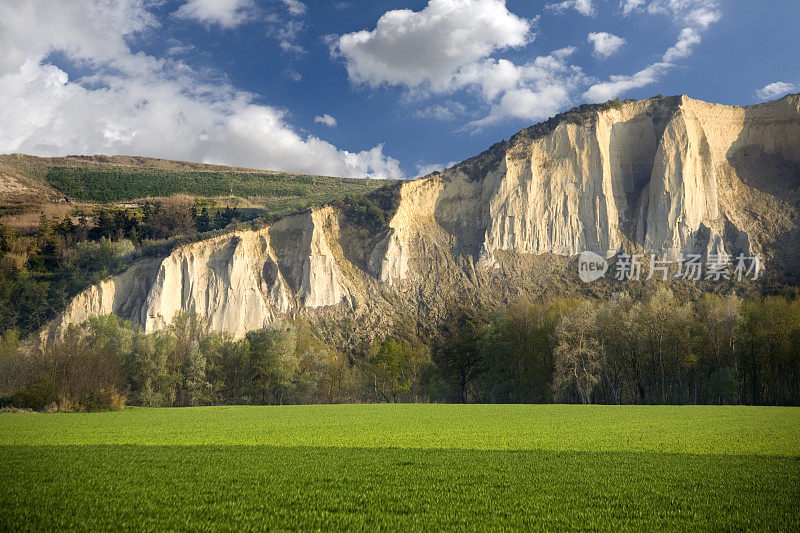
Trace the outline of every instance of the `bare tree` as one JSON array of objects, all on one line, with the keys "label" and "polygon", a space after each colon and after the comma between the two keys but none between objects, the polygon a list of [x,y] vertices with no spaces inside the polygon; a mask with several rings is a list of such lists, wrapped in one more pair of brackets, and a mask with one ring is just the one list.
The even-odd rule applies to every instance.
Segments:
[{"label": "bare tree", "polygon": [[611,297],[608,302],[602,304],[598,310],[597,321],[598,335],[604,351],[603,379],[608,388],[611,399],[615,404],[637,400],[637,389],[634,369],[638,350],[639,338],[636,332],[636,317],[633,312],[634,301],[628,293],[619,293]]},{"label": "bare tree", "polygon": [[604,353],[598,340],[596,320],[597,308],[589,302],[583,301],[575,308],[564,315],[556,328],[557,345],[554,351],[554,362],[553,389],[556,394],[563,393],[573,387],[582,404],[591,404],[593,391],[602,376]]}]

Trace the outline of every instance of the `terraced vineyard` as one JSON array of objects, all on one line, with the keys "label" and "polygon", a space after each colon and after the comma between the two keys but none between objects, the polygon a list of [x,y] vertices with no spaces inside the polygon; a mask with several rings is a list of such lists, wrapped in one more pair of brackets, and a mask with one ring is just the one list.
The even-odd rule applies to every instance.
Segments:
[{"label": "terraced vineyard", "polygon": [[95,414],[0,414],[0,475],[5,481],[0,496],[0,529],[142,529],[357,528],[402,530],[516,528],[681,529],[691,528],[796,530],[800,525],[796,509],[800,499],[800,408],[588,406],[341,405],[335,406],[233,407],[173,409],[137,409]]}]

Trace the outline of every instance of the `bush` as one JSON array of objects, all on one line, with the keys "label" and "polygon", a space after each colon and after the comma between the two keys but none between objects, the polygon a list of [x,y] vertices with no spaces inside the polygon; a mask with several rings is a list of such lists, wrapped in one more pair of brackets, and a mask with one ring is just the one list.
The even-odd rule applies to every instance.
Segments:
[{"label": "bush", "polygon": [[135,247],[131,241],[126,239],[118,241],[112,241],[106,238],[102,238],[98,241],[86,241],[78,243],[75,246],[77,268],[88,271],[106,271],[113,272],[123,267],[128,259],[132,258],[135,251]]}]

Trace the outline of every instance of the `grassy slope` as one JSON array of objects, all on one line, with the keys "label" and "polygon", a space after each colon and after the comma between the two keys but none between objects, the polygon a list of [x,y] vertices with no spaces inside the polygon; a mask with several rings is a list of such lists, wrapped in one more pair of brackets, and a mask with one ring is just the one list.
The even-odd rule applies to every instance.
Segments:
[{"label": "grassy slope", "polygon": [[72,167],[54,167],[45,175],[49,185],[71,198],[95,202],[117,202],[139,198],[168,196],[181,193],[208,197],[234,196],[246,198],[262,197],[269,201],[280,200],[305,199],[315,203],[326,202],[341,198],[350,193],[364,193],[382,184],[378,181],[366,182],[362,179],[350,179],[293,174],[278,174],[213,171],[182,171],[128,167],[81,168]]},{"label": "grassy slope", "polygon": [[[29,183],[75,200],[103,203],[182,194],[210,197],[232,196],[263,199],[266,208],[273,212],[331,202],[350,194],[365,193],[387,183],[381,180],[352,179],[277,172],[138,157],[120,156],[76,156],[53,158],[42,158],[15,154],[0,156],[0,171],[19,177]],[[36,193],[27,200],[33,203],[45,201],[50,197]]]},{"label": "grassy slope", "polygon": [[432,527],[482,529],[491,527],[708,528],[759,528],[798,529],[800,520],[794,511],[800,500],[800,409],[729,407],[596,407],[562,406],[347,405],[342,406],[242,407],[142,410],[98,414],[0,415],[0,477],[6,480],[0,495],[0,530],[24,523],[35,528],[149,528],[290,527],[428,529]]}]

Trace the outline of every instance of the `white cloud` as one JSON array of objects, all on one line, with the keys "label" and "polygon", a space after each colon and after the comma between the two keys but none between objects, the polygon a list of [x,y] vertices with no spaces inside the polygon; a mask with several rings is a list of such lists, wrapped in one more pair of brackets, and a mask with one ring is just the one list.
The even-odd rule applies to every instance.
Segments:
[{"label": "white cloud", "polygon": [[178,55],[182,55],[194,50],[195,47],[192,45],[183,45],[177,44],[167,49],[166,53],[171,56]]},{"label": "white cloud", "polygon": [[[279,0],[288,11],[288,16],[280,10],[273,8],[266,10],[258,8],[253,0],[188,0],[173,14],[179,18],[196,21],[209,26],[217,25],[226,29],[231,29],[247,22],[259,21],[267,28],[267,34],[275,39],[282,51],[299,55],[305,53],[304,47],[297,43],[298,34],[305,28],[304,22],[289,17],[299,17],[305,14],[307,9],[305,4],[298,0]],[[124,0],[128,3],[135,0]]]},{"label": "white cloud", "polygon": [[287,40],[280,40],[279,45],[282,51],[297,54],[297,55],[304,54],[306,51],[304,47],[296,43],[291,42]]},{"label": "white cloud", "polygon": [[329,127],[337,127],[337,122],[335,118],[328,114],[325,114],[321,116],[316,116],[314,119],[315,123],[323,124]]},{"label": "white cloud", "polygon": [[660,14],[672,17],[675,22],[684,26],[688,26],[695,27],[702,31],[706,30],[710,25],[720,20],[721,14],[716,0],[652,0],[647,6],[646,11],[651,14]]},{"label": "white cloud", "polygon": [[592,0],[564,0],[560,2],[547,4],[544,8],[558,13],[562,13],[570,9],[574,9],[584,16],[592,16],[596,15],[595,5],[594,7]]},{"label": "white cloud", "polygon": [[522,69],[509,60],[492,58],[466,66],[457,73],[454,80],[456,86],[461,87],[472,85],[478,86],[484,98],[489,101],[494,99],[504,92],[517,86],[522,78]]},{"label": "white cloud", "polygon": [[525,45],[530,39],[530,23],[508,11],[504,0],[430,0],[425,8],[417,12],[408,9],[388,11],[381,16],[375,28],[343,35],[335,41],[334,51],[344,59],[349,77],[354,83],[366,83],[374,88],[382,84],[406,86],[413,89],[424,86],[435,92],[451,91],[458,71],[488,57],[497,50]]},{"label": "white cloud", "polygon": [[[383,84],[407,87],[414,98],[423,99],[431,94],[450,94],[463,89],[472,90],[489,106],[489,114],[482,119],[470,122],[465,128],[473,130],[509,118],[535,120],[548,117],[570,102],[570,94],[584,77],[581,69],[567,64],[566,60],[575,48],[562,49],[520,66],[507,59],[491,57],[498,51],[527,44],[531,41],[531,22],[510,13],[503,0],[431,0],[419,13],[409,10],[389,11],[380,18],[375,29],[348,34],[333,40],[333,51],[344,58],[350,80],[376,87]],[[450,120],[466,112],[450,105],[433,105],[415,112],[416,117]]]},{"label": "white cloud", "polygon": [[305,48],[297,42],[300,34],[305,28],[304,22],[297,20],[288,20],[284,17],[275,13],[270,13],[266,18],[266,23],[268,27],[268,35],[278,40],[279,46],[283,52],[291,53],[297,55],[306,54]]},{"label": "white cloud", "polygon": [[251,18],[254,6],[251,0],[187,0],[174,14],[180,18],[189,19],[209,25],[218,25],[224,28],[233,28],[245,22]]},{"label": "white cloud", "polygon": [[433,163],[425,163],[421,162],[416,164],[417,174],[414,179],[420,178],[428,175],[434,172],[439,172],[447,168],[449,168],[459,163],[455,161],[451,161],[447,164]]},{"label": "white cloud", "polygon": [[689,57],[691,55],[693,47],[701,42],[701,37],[699,31],[694,28],[688,27],[681,30],[677,42],[665,52],[662,59],[664,62],[671,63],[678,59]]},{"label": "white cloud", "polygon": [[693,10],[686,17],[686,21],[702,30],[706,30],[710,25],[719,21],[721,17],[721,13],[714,8],[716,7],[712,4],[709,8],[704,7]]},{"label": "white cloud", "polygon": [[773,82],[756,91],[755,95],[758,101],[764,101],[773,100],[798,90],[798,87],[790,83],[782,82]]},{"label": "white cloud", "polygon": [[589,33],[587,40],[593,45],[594,53],[597,57],[605,59],[615,54],[620,48],[626,44],[626,40],[618,36],[605,32]]},{"label": "white cloud", "polygon": [[504,94],[499,103],[493,107],[489,115],[485,118],[472,123],[471,127],[480,127],[496,123],[505,118],[517,118],[537,121],[545,119],[556,114],[570,102],[570,87],[560,83],[552,83],[536,89],[522,88],[512,90]]},{"label": "white cloud", "polygon": [[282,0],[288,9],[290,14],[297,16],[305,14],[306,10],[306,5],[302,2],[298,0]]},{"label": "white cloud", "polygon": [[542,120],[556,114],[571,102],[571,93],[585,82],[585,76],[579,67],[568,64],[567,60],[576,50],[571,47],[555,51],[547,56],[537,57],[533,62],[517,67],[517,79],[515,85],[504,88],[502,97],[494,104],[486,117],[468,124],[467,128],[479,128],[496,123],[507,118],[514,118],[528,120]]},{"label": "white cloud", "polygon": [[[314,136],[302,136],[288,123],[289,111],[255,103],[255,95],[239,90],[224,82],[204,77],[180,61],[131,52],[126,41],[135,34],[156,27],[157,22],[148,11],[144,0],[105,2],[55,3],[48,0],[6,0],[0,4],[0,43],[5,53],[0,61],[0,153],[20,152],[45,156],[70,154],[129,154],[342,176],[401,177],[398,161],[384,154],[382,145],[356,153],[342,150]],[[90,74],[71,81],[67,73],[46,60],[54,51]]]},{"label": "white cloud", "polygon": [[626,16],[637,11],[641,10],[644,6],[646,0],[620,0],[620,6],[623,11],[623,15]]},{"label": "white cloud", "polygon": [[416,110],[413,114],[414,118],[427,119],[432,119],[445,121],[455,120],[467,114],[467,109],[465,105],[459,102],[453,101],[448,101],[443,104],[439,104],[427,106],[421,109]]},{"label": "white cloud", "polygon": [[590,87],[583,95],[586,100],[593,102],[603,102],[619,96],[630,90],[643,87],[655,83],[664,72],[669,68],[670,64],[660,63],[656,63],[646,67],[632,75],[612,75],[608,81],[596,84]]},{"label": "white cloud", "polygon": [[302,74],[295,70],[291,68],[289,68],[284,71],[284,73],[288,78],[294,82],[298,82],[302,81]]},{"label": "white cloud", "polygon": [[[693,48],[702,41],[702,32],[722,17],[715,0],[654,0],[645,8],[649,14],[665,14],[671,16],[682,28],[674,45],[667,49],[660,60],[640,70],[632,75],[611,75],[608,81],[597,83],[584,92],[583,97],[591,101],[600,102],[620,96],[630,90],[647,86],[658,81],[674,64],[676,60],[687,58],[692,54]],[[625,14],[645,11],[644,2],[622,0],[621,5]]]}]

